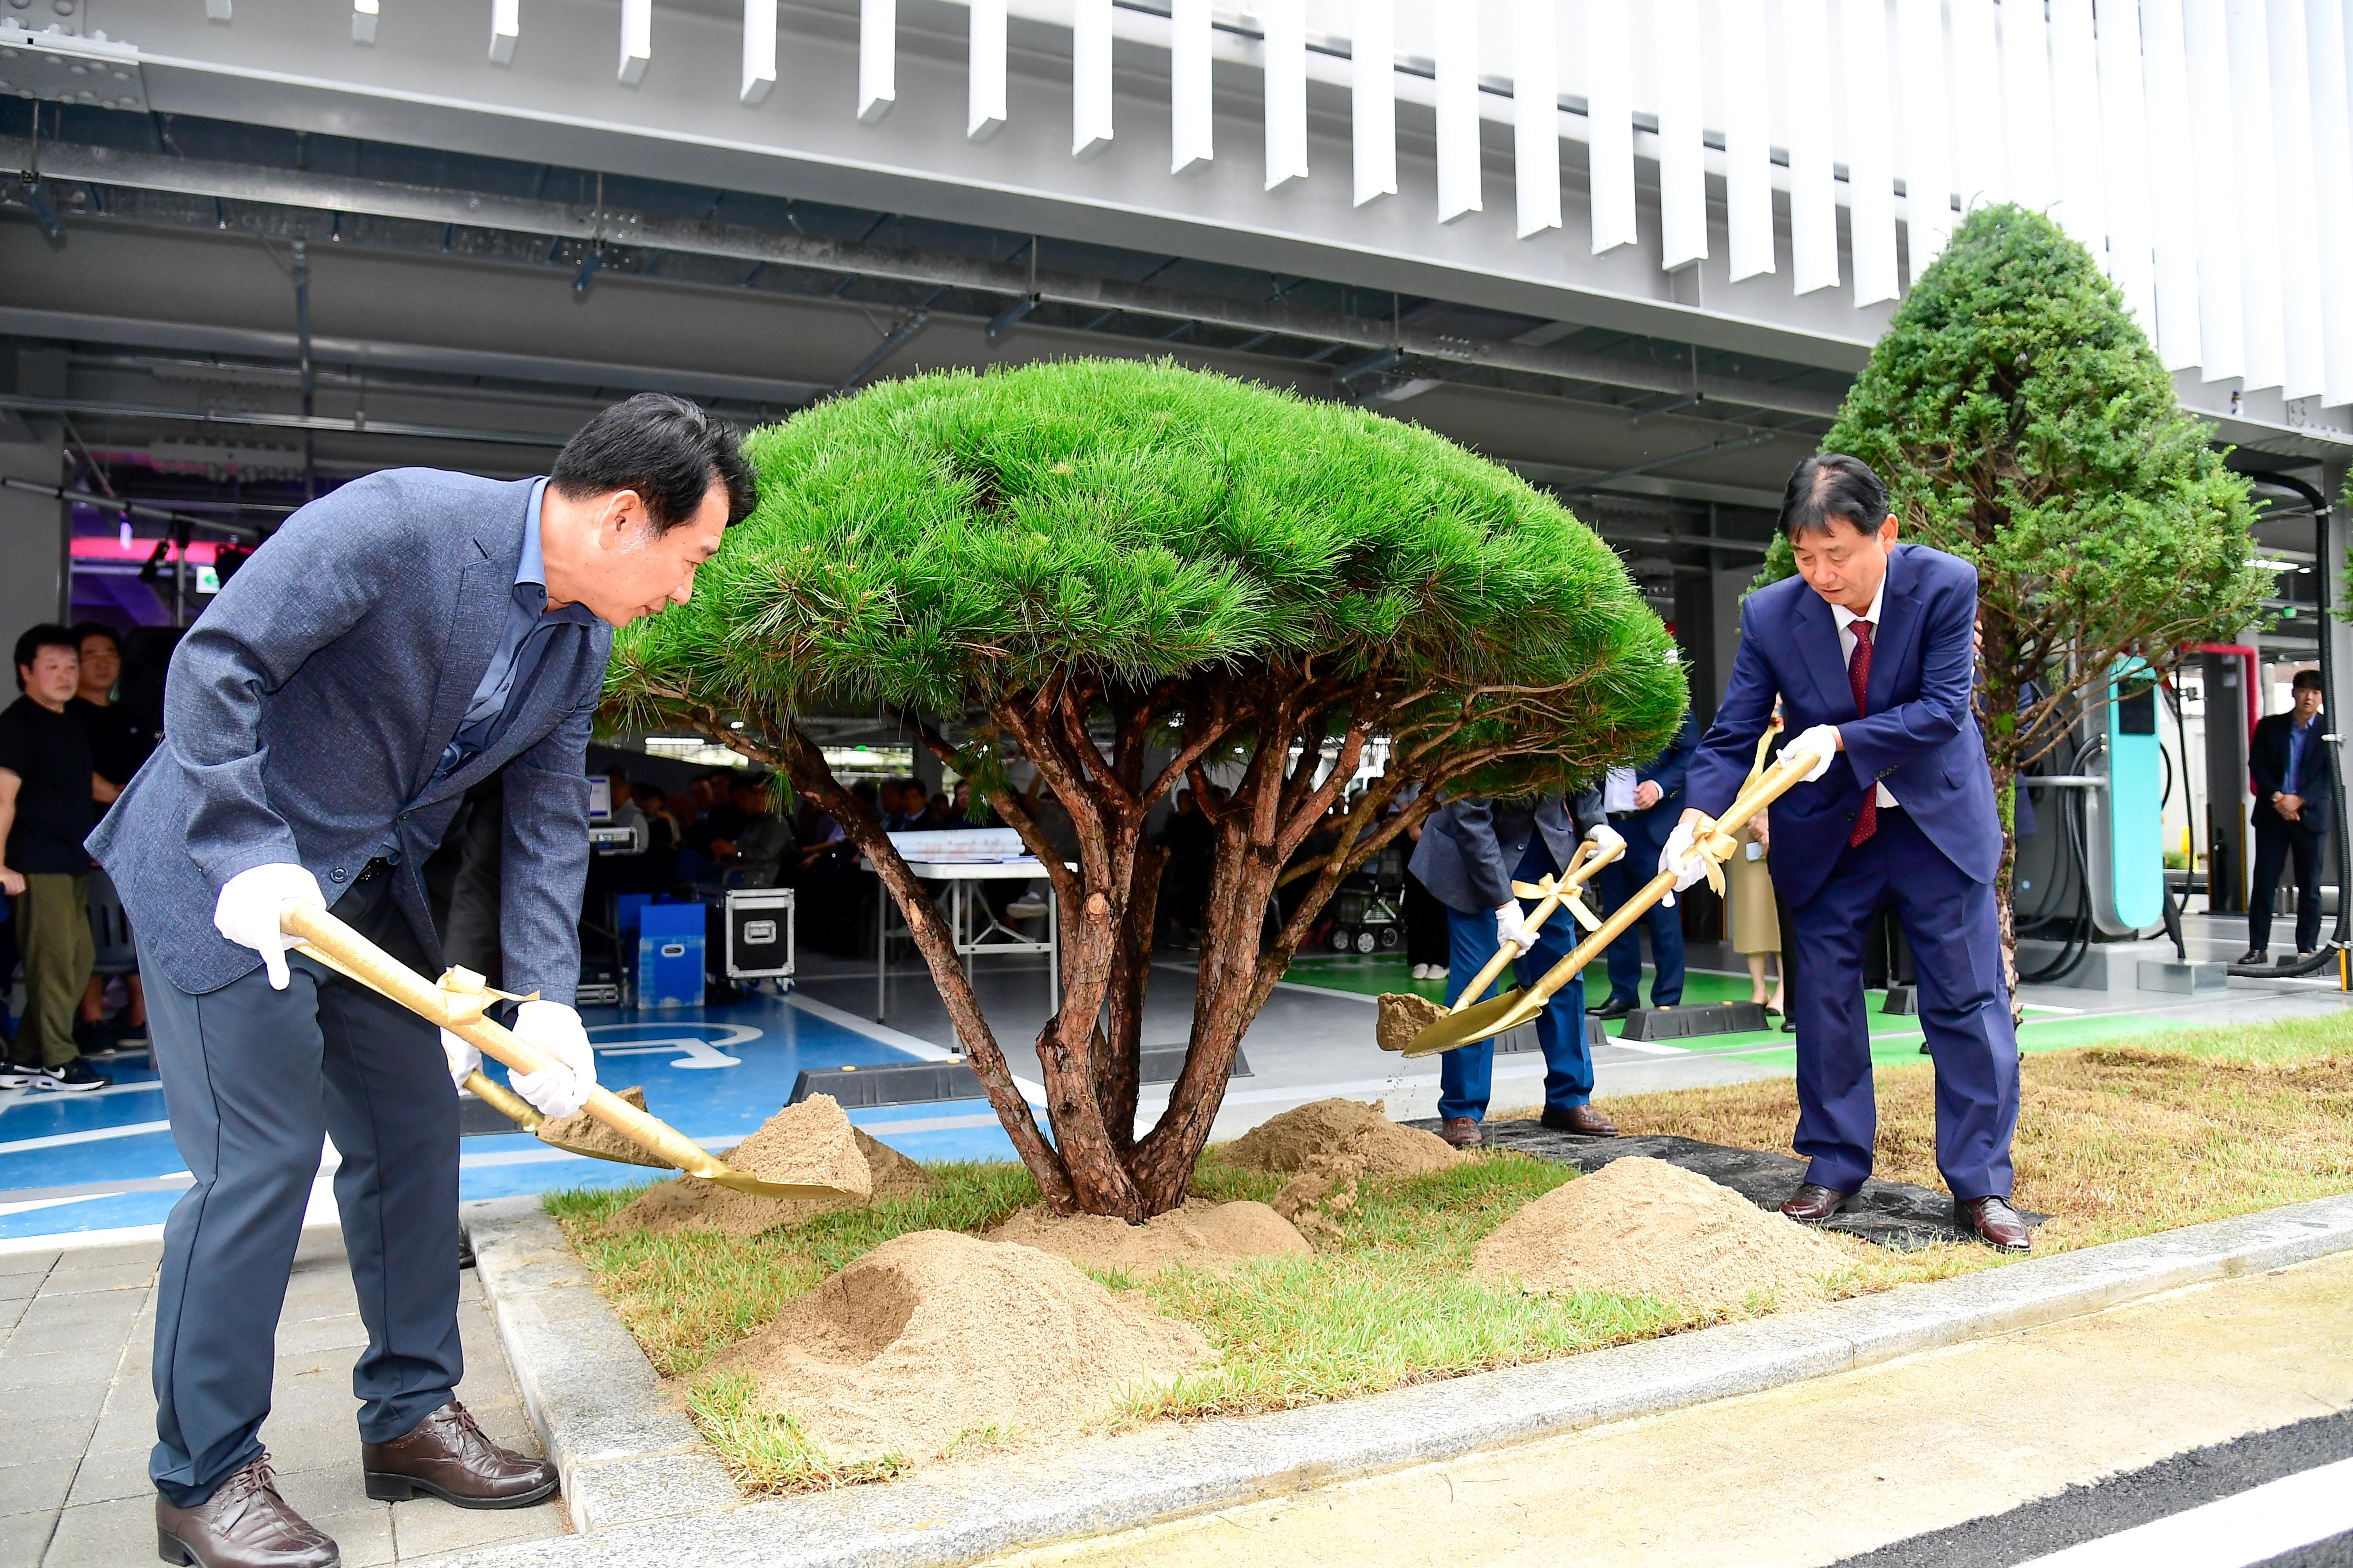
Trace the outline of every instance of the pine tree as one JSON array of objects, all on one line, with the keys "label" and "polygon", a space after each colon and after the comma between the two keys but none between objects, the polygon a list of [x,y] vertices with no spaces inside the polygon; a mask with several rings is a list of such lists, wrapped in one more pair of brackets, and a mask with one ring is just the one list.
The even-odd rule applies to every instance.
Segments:
[{"label": "pine tree", "polygon": [[[1073,360],[989,373],[921,374],[820,405],[748,439],[761,500],[700,576],[693,601],[631,628],[616,647],[610,684],[616,722],[680,721],[774,765],[847,829],[905,916],[974,1068],[1017,1148],[1056,1207],[1142,1219],[1180,1205],[1243,1033],[1342,879],[1436,806],[1445,787],[1492,794],[1557,790],[1665,743],[1686,703],[1671,639],[1609,550],[1558,504],[1508,472],[1417,426],[1166,364]],[[1048,1141],[1015,1083],[939,915],[867,807],[833,775],[800,716],[879,709],[907,721],[1045,860],[1063,942],[1060,1007],[1037,1038],[1053,1135]],[[1135,1136],[1142,1018],[1164,855],[1144,832],[1148,810],[1187,781],[1214,826],[1216,846],[1187,1058],[1157,1124]],[[1033,763],[1071,819],[1077,866],[1066,868],[1007,779],[1013,760]],[[1305,860],[1305,895],[1261,947],[1277,879]],[[1386,767],[1350,802],[1346,788],[1377,752]],[[1335,850],[1307,857],[1303,847],[1337,826]]]}]

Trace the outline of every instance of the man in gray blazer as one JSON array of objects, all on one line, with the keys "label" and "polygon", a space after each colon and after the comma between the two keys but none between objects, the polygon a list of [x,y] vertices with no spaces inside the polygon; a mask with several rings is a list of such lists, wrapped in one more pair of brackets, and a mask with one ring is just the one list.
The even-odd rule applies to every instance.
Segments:
[{"label": "man in gray blazer", "polygon": [[514,1030],[560,1064],[512,1079],[516,1090],[551,1117],[578,1110],[594,1080],[593,1055],[573,1003],[579,965],[576,922],[588,852],[586,749],[615,626],[689,597],[695,571],[754,500],[735,433],[681,399],[646,394],[600,413],[563,449],[547,479],[504,483],[420,468],[375,473],[302,508],[244,565],[179,645],[166,680],[164,739],[88,842],[121,890],[148,979],[153,1046],[175,1144],[196,1180],[166,1225],[153,1367],[159,1437],[150,1462],[164,1560],[211,1568],[326,1568],[338,1552],[276,1493],[258,1433],[269,1406],[276,1324],[325,1133],[342,1158],[333,1186],[369,1343],[353,1375],[367,1495],[395,1500],[423,1491],[463,1507],[522,1507],[556,1489],[554,1467],[494,1446],[459,1403],[457,1093],[479,1057],[455,1037],[290,949],[279,923],[289,904],[322,904],[395,955],[430,974],[443,967],[419,873],[470,785],[504,769],[501,931],[507,988],[524,994]]},{"label": "man in gray blazer", "polygon": [[[1567,868],[1581,832],[1601,850],[1623,841],[1604,821],[1598,790],[1565,803],[1556,796],[1514,801],[1466,797],[1447,803],[1430,817],[1410,861],[1411,871],[1448,911],[1447,1001],[1451,1006],[1503,944],[1517,943],[1521,955],[1514,967],[1521,984],[1530,984],[1571,952],[1580,933],[1569,916],[1559,912],[1532,934],[1522,918],[1529,907],[1513,892],[1513,880],[1532,882]],[[1546,1064],[1545,1127],[1600,1136],[1616,1133],[1615,1126],[1589,1102],[1595,1077],[1585,1026],[1581,977],[1557,992],[1535,1025]],[[1461,1046],[1440,1056],[1440,1135],[1459,1148],[1484,1142],[1481,1126],[1490,1098],[1493,1041]]]}]

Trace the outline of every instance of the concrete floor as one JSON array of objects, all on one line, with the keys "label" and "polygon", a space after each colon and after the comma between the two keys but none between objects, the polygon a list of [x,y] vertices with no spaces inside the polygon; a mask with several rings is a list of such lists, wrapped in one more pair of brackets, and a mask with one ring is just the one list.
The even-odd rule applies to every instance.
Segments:
[{"label": "concrete floor", "polygon": [[[0,1406],[7,1415],[0,1454],[0,1568],[111,1568],[154,1560],[153,1492],[146,1473],[155,1418],[149,1373],[159,1242],[134,1246],[0,1254]],[[568,1527],[556,1501],[512,1511],[465,1511],[431,1499],[390,1505],[367,1500],[363,1490],[349,1366],[365,1339],[338,1232],[316,1228],[304,1231],[280,1326],[272,1410],[261,1432],[286,1500],[338,1542],[345,1568],[407,1562],[468,1548],[564,1534]],[[460,1328],[468,1373],[458,1394],[498,1442],[536,1454],[540,1449],[472,1271],[461,1274]]]},{"label": "concrete floor", "polygon": [[2340,1257],[2256,1277],[2196,1288],[2101,1313],[1787,1387],[1110,1537],[998,1559],[997,1568],[1377,1568],[1444,1561],[1556,1568],[1811,1568],[2145,1467],[2179,1452],[2353,1408],[2353,1258]]}]

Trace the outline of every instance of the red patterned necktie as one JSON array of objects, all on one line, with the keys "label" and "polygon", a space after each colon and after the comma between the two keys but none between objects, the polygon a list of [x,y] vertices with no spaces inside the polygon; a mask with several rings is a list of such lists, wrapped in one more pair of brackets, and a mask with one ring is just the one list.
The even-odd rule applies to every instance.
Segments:
[{"label": "red patterned necktie", "polygon": [[[1873,624],[1867,620],[1856,619],[1848,627],[1856,640],[1849,663],[1851,686],[1859,718],[1866,713],[1866,695],[1872,662]],[[1871,837],[1876,830],[1876,784],[1868,789],[1849,840],[1850,847],[1858,847]]]}]

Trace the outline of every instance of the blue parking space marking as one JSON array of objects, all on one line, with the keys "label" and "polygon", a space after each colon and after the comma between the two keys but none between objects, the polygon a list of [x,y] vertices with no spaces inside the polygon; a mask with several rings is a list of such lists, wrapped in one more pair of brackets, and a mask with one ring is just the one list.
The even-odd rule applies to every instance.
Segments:
[{"label": "blue parking space marking", "polygon": [[[643,1087],[651,1111],[710,1148],[723,1149],[749,1133],[785,1104],[801,1070],[900,1062],[913,1054],[879,1030],[871,1034],[833,1015],[764,995],[717,1007],[643,1012],[607,1008],[583,1010],[603,1085]],[[111,1065],[116,1087],[96,1094],[0,1097],[0,1240],[160,1225],[181,1193],[177,1188],[58,1195],[53,1189],[168,1179],[187,1170],[169,1134],[155,1074],[142,1059]],[[520,1133],[464,1139],[460,1146],[460,1193],[463,1199],[530,1194],[556,1189],[628,1186],[664,1179],[663,1171],[568,1155]],[[916,1160],[1008,1160],[1015,1152],[985,1100],[858,1109],[852,1121]]]}]

